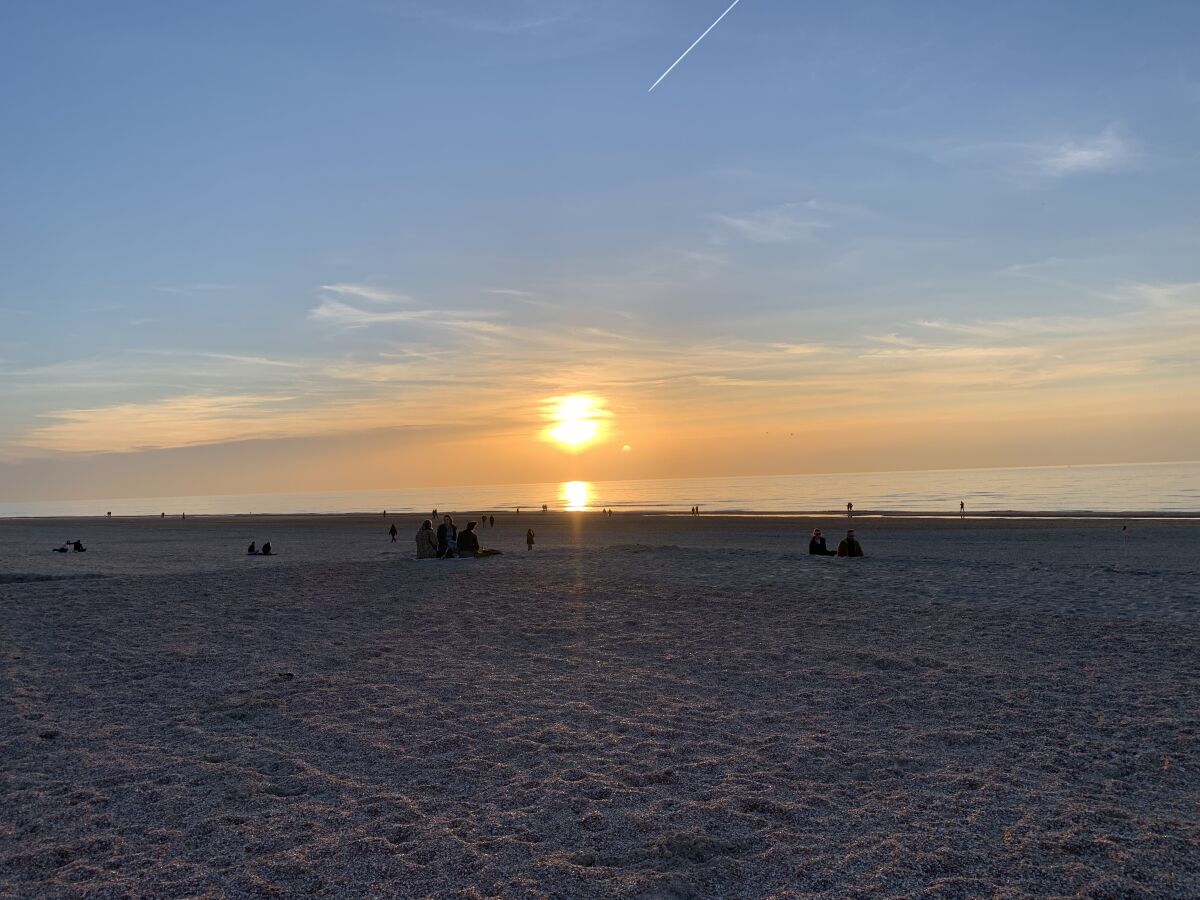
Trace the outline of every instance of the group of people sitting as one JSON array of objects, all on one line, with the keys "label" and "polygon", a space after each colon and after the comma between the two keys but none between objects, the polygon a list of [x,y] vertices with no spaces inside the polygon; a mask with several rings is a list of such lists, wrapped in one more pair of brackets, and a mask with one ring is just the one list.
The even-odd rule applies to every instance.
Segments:
[{"label": "group of people sitting", "polygon": [[441,524],[434,531],[432,519],[425,519],[415,536],[418,558],[434,558],[443,559],[461,557],[473,557],[478,558],[502,554],[499,550],[481,548],[476,530],[478,523],[470,520],[463,531],[459,532],[450,515],[445,515]]},{"label": "group of people sitting", "polygon": [[68,541],[59,547],[55,548],[52,548],[52,552],[62,553],[75,552],[86,552],[86,548],[82,544],[80,540],[76,540],[72,541]]},{"label": "group of people sitting", "polygon": [[256,546],[256,542],[252,541],[249,545],[246,551],[247,555],[261,555],[265,556],[274,555],[270,541],[264,542],[260,551]]},{"label": "group of people sitting", "polygon": [[826,540],[819,528],[813,530],[809,545],[809,554],[819,556],[864,557],[862,545],[856,540],[853,528],[848,530],[845,538],[840,541],[836,550],[829,550],[826,545]]}]

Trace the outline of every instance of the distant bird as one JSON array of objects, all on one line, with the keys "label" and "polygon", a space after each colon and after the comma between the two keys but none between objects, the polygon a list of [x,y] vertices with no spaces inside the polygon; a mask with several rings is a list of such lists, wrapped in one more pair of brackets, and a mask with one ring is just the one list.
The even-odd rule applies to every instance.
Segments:
[{"label": "distant bird", "polygon": [[648,93],[653,91],[670,73],[719,23],[741,0],[733,0],[733,2],[696,40],[655,82],[649,89]]}]

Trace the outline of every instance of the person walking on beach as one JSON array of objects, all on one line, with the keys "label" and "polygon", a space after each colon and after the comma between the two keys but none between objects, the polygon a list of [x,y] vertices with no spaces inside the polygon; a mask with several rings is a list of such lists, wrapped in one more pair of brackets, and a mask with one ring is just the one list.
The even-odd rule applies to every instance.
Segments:
[{"label": "person walking on beach", "polygon": [[535,539],[535,535],[533,529],[528,529],[526,535],[527,551],[531,551],[534,544]]},{"label": "person walking on beach", "polygon": [[417,559],[437,558],[439,554],[438,539],[433,527],[432,519],[425,519],[415,536],[417,551]]},{"label": "person walking on beach", "polygon": [[864,553],[860,543],[856,540],[854,530],[851,529],[847,531],[846,537],[840,542],[836,554],[839,557],[863,557]]},{"label": "person walking on beach", "polygon": [[853,503],[848,501],[846,505],[847,517],[852,519],[853,507]]},{"label": "person walking on beach", "polygon": [[960,519],[965,519],[965,501],[960,500]]},{"label": "person walking on beach", "polygon": [[397,539],[398,531],[395,524],[393,522],[390,527],[388,532],[391,538],[391,543],[396,543]]}]

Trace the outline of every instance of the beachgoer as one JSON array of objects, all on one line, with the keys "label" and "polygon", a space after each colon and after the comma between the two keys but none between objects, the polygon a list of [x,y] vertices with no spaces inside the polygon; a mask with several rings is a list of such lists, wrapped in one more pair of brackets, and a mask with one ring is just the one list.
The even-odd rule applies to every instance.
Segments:
[{"label": "beachgoer", "polygon": [[415,538],[417,549],[417,559],[437,558],[439,554],[437,536],[433,528],[432,520],[426,519],[416,534]]},{"label": "beachgoer", "polygon": [[810,555],[829,556],[834,556],[838,553],[827,548],[826,540],[819,528],[813,530],[812,536],[810,540],[808,551]]},{"label": "beachgoer", "polygon": [[61,553],[66,553],[70,552],[69,544],[65,543],[61,546],[56,548],[52,548],[52,552]]},{"label": "beachgoer", "polygon": [[851,529],[847,531],[846,537],[840,542],[836,554],[839,557],[863,557],[864,554],[860,543],[856,540],[854,530]]},{"label": "beachgoer", "polygon": [[391,538],[391,543],[396,543],[398,531],[394,523],[392,523],[390,528],[388,532]]},{"label": "beachgoer", "polygon": [[494,528],[495,526],[495,519],[494,515],[491,515],[487,518],[489,518],[489,527]]},{"label": "beachgoer", "polygon": [[960,519],[965,518],[965,501],[960,500]]},{"label": "beachgoer", "polygon": [[82,545],[81,541],[77,539],[70,543],[74,552],[85,552],[86,548]]},{"label": "beachgoer", "polygon": [[160,513],[160,518],[165,518],[165,511]]},{"label": "beachgoer", "polygon": [[848,519],[852,517],[853,507],[853,502],[847,502],[846,507],[847,515]]},{"label": "beachgoer", "polygon": [[470,556],[478,558],[495,555],[500,555],[501,551],[490,549],[481,549],[475,530],[477,523],[469,520],[465,529],[458,537],[458,556]]},{"label": "beachgoer", "polygon": [[547,512],[548,508],[547,504],[543,503],[542,508],[543,513]]},{"label": "beachgoer", "polygon": [[527,551],[532,549],[535,539],[535,535],[533,529],[528,529],[526,535]]},{"label": "beachgoer", "polygon": [[268,541],[262,545],[261,555],[267,556],[272,555],[272,544]]},{"label": "beachgoer", "polygon": [[452,556],[456,546],[457,536],[457,529],[450,515],[445,515],[442,523],[437,530],[438,559]]},{"label": "beachgoer", "polygon": [[257,555],[257,550],[256,543],[255,541],[251,541],[246,551],[247,555]]},{"label": "beachgoer", "polygon": [[106,517],[111,518],[112,513],[110,512],[112,511],[108,511],[107,513],[106,511]]}]

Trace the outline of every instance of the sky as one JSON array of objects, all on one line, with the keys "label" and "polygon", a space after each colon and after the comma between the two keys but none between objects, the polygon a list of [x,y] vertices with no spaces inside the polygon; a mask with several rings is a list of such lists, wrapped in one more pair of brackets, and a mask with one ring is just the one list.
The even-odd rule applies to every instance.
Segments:
[{"label": "sky", "polygon": [[[647,89],[729,4],[722,0],[221,0],[57,2],[0,5],[0,501],[558,481],[1200,459],[1200,5],[1192,3],[742,1],[652,93]],[[554,440],[564,397],[584,397],[585,442]]]}]

